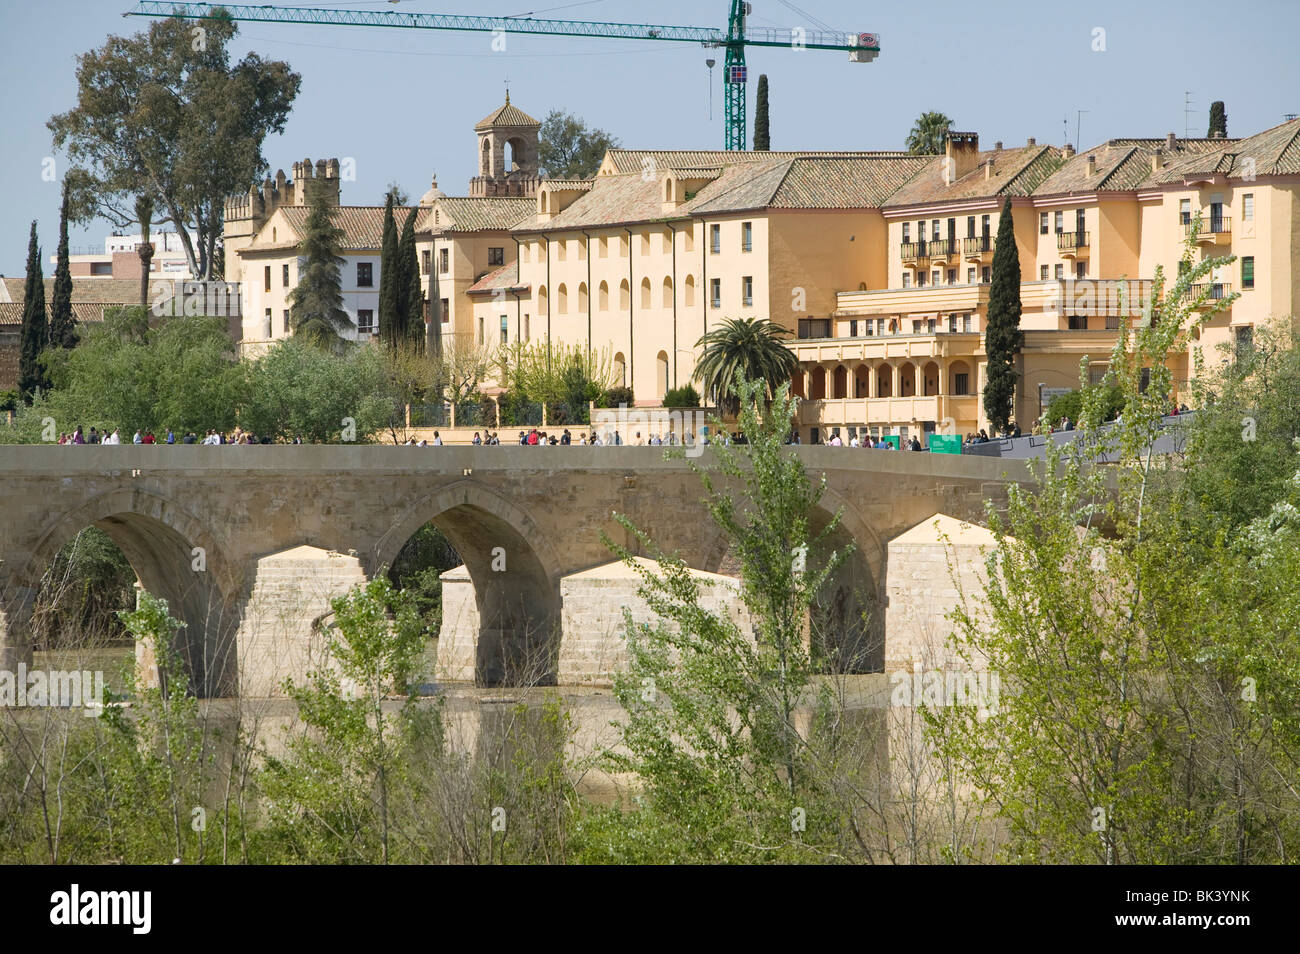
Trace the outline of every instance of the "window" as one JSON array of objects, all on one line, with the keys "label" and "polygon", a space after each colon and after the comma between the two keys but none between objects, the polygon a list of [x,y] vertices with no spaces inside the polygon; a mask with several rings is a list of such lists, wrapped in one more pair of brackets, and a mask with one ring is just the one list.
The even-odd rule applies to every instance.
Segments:
[{"label": "window", "polygon": [[290,278],[290,267],[287,263],[282,265],[282,286],[286,288],[289,286]]},{"label": "window", "polygon": [[933,219],[932,222],[931,236],[933,241],[938,242],[940,239],[940,231],[941,219]]},{"label": "window", "polygon": [[919,319],[913,319],[912,322],[912,334],[920,334],[922,330],[922,321]]},{"label": "window", "polygon": [[271,266],[268,265],[264,267],[264,291],[269,293],[271,290]]},{"label": "window", "polygon": [[1056,280],[1062,280],[1064,277],[1064,268],[1063,264],[1059,263],[1054,266],[1054,276]]},{"label": "window", "polygon": [[967,278],[966,280],[968,284],[974,284],[976,280],[976,271],[975,267],[968,267],[967,272]]},{"label": "window", "polygon": [[505,346],[508,342],[508,317],[505,315],[500,315],[500,343]]},{"label": "window", "polygon": [[358,332],[362,334],[372,334],[374,330],[373,310],[369,309],[359,309],[357,313],[358,323]]},{"label": "window", "polygon": [[1235,331],[1235,346],[1238,357],[1247,357],[1253,350],[1253,325],[1239,326]]},{"label": "window", "polygon": [[1045,264],[1040,266],[1040,280],[1045,281],[1049,279],[1049,266]]},{"label": "window", "polygon": [[504,247],[489,247],[488,252],[488,262],[489,266],[500,266],[505,264],[504,259]]},{"label": "window", "polygon": [[711,254],[719,254],[721,245],[720,234],[720,224],[714,224],[710,226],[710,248]]},{"label": "window", "polygon": [[926,323],[926,332],[929,334],[933,334],[936,332],[937,322],[936,318],[929,318]]},{"label": "window", "polygon": [[1087,330],[1087,320],[1086,316],[1072,315],[1067,317],[1067,325],[1069,330]]},{"label": "window", "polygon": [[902,277],[902,288],[909,288],[911,285],[911,273],[905,272]]},{"label": "window", "polygon": [[1192,220],[1191,207],[1190,199],[1182,199],[1180,202],[1180,220],[1181,224],[1186,225],[1190,224]]},{"label": "window", "polygon": [[956,333],[958,329],[958,316],[955,314],[950,314],[948,320],[948,333]]},{"label": "window", "polygon": [[357,264],[356,281],[357,287],[373,287],[372,263],[364,262]]},{"label": "window", "polygon": [[477,321],[478,343],[481,345],[485,343],[485,320],[481,315]]},{"label": "window", "polygon": [[904,222],[902,225],[902,237],[901,239],[902,243],[906,244],[910,243],[910,223]]},{"label": "window", "polygon": [[1255,198],[1253,194],[1248,193],[1243,195],[1242,216],[1242,221],[1253,221],[1254,215]]},{"label": "window", "polygon": [[744,222],[742,225],[742,252],[752,252],[752,222]]},{"label": "window", "polygon": [[428,274],[431,266],[431,250],[422,250],[421,269],[421,274]]},{"label": "window", "polygon": [[743,305],[748,306],[752,306],[753,302],[753,281],[752,276],[744,276],[742,279],[742,293]]},{"label": "window", "polygon": [[919,271],[916,276],[917,280],[917,287],[923,287],[926,285],[927,273],[923,271]]},{"label": "window", "polygon": [[931,274],[931,284],[934,286],[939,286],[941,279],[941,271],[938,269],[934,269]]},{"label": "window", "polygon": [[981,270],[981,283],[991,283],[991,266],[984,266]]},{"label": "window", "polygon": [[1079,260],[1075,264],[1075,275],[1076,279],[1087,279],[1087,262]]},{"label": "window", "polygon": [[440,298],[440,309],[441,319],[443,323],[449,322],[450,318],[449,299],[445,298]]},{"label": "window", "polygon": [[1253,256],[1246,256],[1241,259],[1241,281],[1243,289],[1253,289],[1255,281],[1254,270],[1255,260]]},{"label": "window", "polygon": [[439,274],[447,274],[449,271],[449,250],[445,248],[440,250],[439,251]]},{"label": "window", "polygon": [[1089,364],[1089,385],[1094,387],[1101,384],[1108,370],[1108,366],[1104,365]]},{"label": "window", "polygon": [[1054,214],[1054,231],[1058,234],[1063,233],[1064,227],[1063,211],[1057,210]]},{"label": "window", "polygon": [[1049,230],[1048,223],[1048,212],[1040,212],[1040,234],[1048,234]]},{"label": "window", "polygon": [[273,333],[272,328],[272,308],[266,308],[264,318],[264,338],[269,339],[271,338]]},{"label": "window", "polygon": [[966,372],[956,372],[953,376],[953,394],[958,395],[967,395],[969,392],[969,374]]},{"label": "window", "polygon": [[1118,315],[1107,315],[1105,323],[1105,329],[1108,331],[1114,331],[1119,329],[1120,323],[1120,319]]},{"label": "window", "polygon": [[962,316],[962,328],[963,332],[968,333],[972,332],[972,317],[969,313]]},{"label": "window", "polygon": [[951,285],[957,283],[957,271],[954,267],[947,270],[947,284]]},{"label": "window", "polygon": [[858,337],[858,320],[850,320],[849,325],[849,337]]},{"label": "window", "polygon": [[710,291],[711,307],[716,309],[721,307],[721,281],[718,277],[710,280],[711,287]]},{"label": "window", "polygon": [[975,229],[976,225],[976,221],[975,216],[967,216],[967,238],[974,238],[976,235]]},{"label": "window", "polygon": [[885,322],[884,318],[878,318],[876,321],[877,328],[876,333],[883,336],[885,333]]},{"label": "window", "polygon": [[282,333],[287,335],[289,331],[290,319],[290,309],[284,309],[282,313]]},{"label": "window", "polygon": [[987,238],[990,234],[990,215],[984,214],[981,219],[981,235]]}]

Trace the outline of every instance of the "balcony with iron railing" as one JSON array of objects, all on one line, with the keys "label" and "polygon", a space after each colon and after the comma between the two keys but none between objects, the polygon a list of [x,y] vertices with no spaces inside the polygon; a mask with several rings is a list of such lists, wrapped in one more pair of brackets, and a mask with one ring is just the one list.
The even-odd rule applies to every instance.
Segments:
[{"label": "balcony with iron railing", "polygon": [[962,240],[962,252],[966,257],[976,259],[994,250],[995,240],[991,235],[980,235],[966,238]]},{"label": "balcony with iron railing", "polygon": [[1231,295],[1231,284],[1224,282],[1211,282],[1209,283],[1197,283],[1189,286],[1189,294],[1196,298],[1208,290],[1208,300],[1221,300]]},{"label": "balcony with iron railing", "polygon": [[[1212,214],[1201,220],[1196,240],[1198,244],[1227,244],[1231,235],[1230,216],[1221,214],[1216,215]],[[1196,224],[1188,213],[1183,213],[1182,218],[1184,237],[1190,237]]]},{"label": "balcony with iron railing", "polygon": [[900,257],[903,262],[913,262],[928,259],[928,254],[927,243],[923,241],[917,242],[903,242],[900,246]]},{"label": "balcony with iron railing", "polygon": [[1062,257],[1076,257],[1082,253],[1086,253],[1089,247],[1089,233],[1085,231],[1057,232],[1057,243],[1058,251]]},{"label": "balcony with iron railing", "polygon": [[927,251],[930,259],[936,262],[942,262],[952,256],[954,251],[955,240],[949,239],[936,239],[929,242]]}]

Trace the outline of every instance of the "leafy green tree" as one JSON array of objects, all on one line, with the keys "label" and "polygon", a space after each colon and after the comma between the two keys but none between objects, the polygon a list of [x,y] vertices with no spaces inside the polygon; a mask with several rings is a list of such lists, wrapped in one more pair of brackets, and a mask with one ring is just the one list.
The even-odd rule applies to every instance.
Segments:
[{"label": "leafy green tree", "polygon": [[928,111],[920,114],[914,123],[906,142],[908,151],[915,155],[943,155],[945,148],[945,137],[954,121],[941,112]]},{"label": "leafy green tree", "polygon": [[602,130],[590,128],[579,117],[554,109],[543,120],[539,133],[539,168],[542,175],[557,178],[588,178],[595,175],[606,152],[621,145],[619,140]]},{"label": "leafy green tree", "polygon": [[[198,20],[169,17],[152,22],[147,32],[128,37],[112,36],[102,48],[80,55],[77,69],[78,97],[77,106],[48,120],[55,149],[65,149],[73,165],[67,176],[74,221],[102,216],[125,228],[134,220],[132,204],[137,195],[152,195],[179,235],[191,273],[199,280],[213,279],[226,197],[244,191],[268,168],[261,151],[266,135],[281,132],[302,78],[281,61],[266,61],[253,52],[233,64],[227,47],[238,32],[233,19],[223,16]],[[191,239],[191,231],[197,235],[197,249]]]},{"label": "leafy green tree", "polygon": [[342,439],[368,442],[387,427],[395,402],[388,388],[382,351],[375,347],[359,347],[341,355],[325,351],[294,338],[278,343],[250,367],[248,399],[238,414],[241,425],[254,433],[286,440],[297,437],[308,443],[336,442]]},{"label": "leafy green tree", "polygon": [[294,335],[322,347],[338,350],[344,346],[343,332],[352,327],[351,319],[343,307],[340,276],[344,260],[339,252],[343,231],[334,224],[332,208],[319,197],[319,187],[314,183],[315,191],[309,194],[310,207],[299,252],[305,260],[298,283],[290,293],[290,322]]},{"label": "leafy green tree", "polygon": [[[270,801],[269,821],[272,838],[283,845],[290,858],[311,863],[388,863],[394,859],[392,795],[400,787],[413,739],[429,716],[417,708],[411,684],[424,643],[423,631],[411,602],[382,574],[364,586],[331,601],[333,614],[328,643],[329,664],[311,673],[307,684],[285,684],[308,731],[293,733],[288,739],[286,756],[267,755],[263,787]],[[399,702],[395,712],[386,704],[390,698]]]},{"label": "leafy green tree", "polygon": [[753,147],[755,151],[770,151],[769,108],[769,94],[767,74],[761,74],[758,81],[757,92],[757,101],[754,124]]},{"label": "leafy green tree", "polygon": [[70,271],[68,236],[68,215],[69,203],[67,186],[65,181],[61,205],[56,269],[50,306],[49,340],[52,347],[65,349],[75,347],[78,338],[71,303],[73,284]]},{"label": "leafy green tree", "polygon": [[794,353],[784,342],[792,332],[768,319],[751,318],[747,319],[727,319],[696,341],[696,347],[702,349],[695,371],[695,379],[700,381],[705,395],[718,398],[720,405],[734,412],[739,406],[741,383],[749,379],[762,381],[768,400],[773,397],[782,383],[789,383],[793,374],[798,368],[798,361]]},{"label": "leafy green tree", "polygon": [[48,388],[49,384],[40,359],[49,342],[49,336],[46,315],[45,290],[41,260],[41,251],[37,237],[36,223],[34,219],[31,225],[26,273],[19,362],[19,391],[29,405],[37,391]]},{"label": "leafy green tree", "polygon": [[[1082,389],[1058,395],[1050,401],[1044,415],[1044,422],[1048,425],[1055,426],[1061,423],[1067,417],[1076,424],[1081,420],[1083,409],[1091,400],[1091,389],[1099,388],[1101,385],[1086,385]],[[1117,385],[1107,385],[1101,401],[1101,419],[1103,423],[1111,421],[1122,413],[1124,405],[1124,395]]]},{"label": "leafy green tree", "polygon": [[1006,427],[1013,413],[1014,396],[1017,386],[1016,358],[1023,345],[1023,333],[1019,328],[1021,313],[1020,286],[1020,266],[1013,224],[1010,199],[1005,202],[1000,219],[993,261],[985,335],[987,370],[983,397],[984,411],[994,429],[1000,431]]},{"label": "leafy green tree", "polygon": [[[751,634],[729,616],[702,607],[700,583],[680,558],[663,552],[626,517],[619,520],[658,565],[633,561],[627,547],[606,543],[641,575],[640,595],[662,623],[639,626],[626,616],[630,667],[616,677],[615,694],[626,712],[617,746],[605,752],[605,760],[615,771],[634,772],[645,783],[639,809],[591,814],[579,835],[589,859],[643,862],[739,862],[811,860],[838,843],[839,824],[826,809],[825,784],[815,742],[830,701],[812,684],[816,664],[809,650],[809,619],[818,592],[848,553],[832,550],[823,562],[805,555],[821,552],[838,527],[838,514],[815,534],[811,516],[825,489],[825,478],[811,479],[783,442],[797,405],[784,382],[768,406],[767,382],[740,382],[742,425],[748,445],[715,445],[716,469],[692,464],[702,481],[708,513],[740,561],[739,601],[754,624]],[[799,708],[811,709],[812,719],[803,724],[795,716]]]},{"label": "leafy green tree", "polygon": [[[1296,679],[1300,658],[1300,602],[1278,574],[1300,554],[1300,534],[1293,516],[1300,476],[1276,482],[1279,468],[1300,475],[1300,457],[1292,452],[1251,495],[1258,518],[1236,510],[1192,472],[1205,460],[1220,475],[1239,466],[1240,448],[1223,442],[1221,424],[1237,416],[1235,442],[1242,443],[1241,404],[1191,420],[1190,457],[1160,456],[1151,447],[1176,391],[1167,356],[1187,348],[1199,328],[1236,296],[1214,301],[1206,276],[1232,259],[1195,260],[1195,236],[1187,240],[1180,274],[1167,293],[1160,268],[1134,336],[1122,329],[1103,385],[1118,385],[1127,403],[1119,427],[1096,433],[1106,399],[1105,388],[1091,388],[1081,412],[1092,442],[1085,453],[1051,447],[1031,489],[1011,487],[1005,516],[989,510],[998,545],[986,560],[984,592],[965,595],[955,615],[954,652],[969,665],[986,664],[1005,685],[996,713],[984,720],[969,706],[938,707],[927,712],[937,744],[955,761],[958,783],[975,787],[988,799],[1008,829],[1004,858],[1024,862],[1122,863],[1269,863],[1291,856],[1297,843]],[[1119,456],[1115,467],[1092,466],[1095,450]],[[1271,400],[1255,390],[1252,403]]]},{"label": "leafy green tree", "polygon": [[386,198],[381,248],[378,320],[378,335],[390,351],[396,351],[405,335],[402,321],[404,301],[399,295],[402,269],[399,256],[399,235],[394,216],[394,196],[391,189]]},{"label": "leafy green tree", "polygon": [[401,316],[402,335],[399,345],[418,354],[423,354],[425,344],[424,305],[423,285],[420,274],[414,225],[416,210],[408,210],[398,244],[399,284],[396,290]]},{"label": "leafy green tree", "polygon": [[386,204],[391,199],[393,205],[400,207],[408,205],[410,200],[409,195],[396,180],[392,180],[388,185],[385,195]]},{"label": "leafy green tree", "polygon": [[1227,138],[1227,120],[1224,101],[1214,101],[1210,108],[1209,125],[1207,136],[1212,137],[1216,136]]}]

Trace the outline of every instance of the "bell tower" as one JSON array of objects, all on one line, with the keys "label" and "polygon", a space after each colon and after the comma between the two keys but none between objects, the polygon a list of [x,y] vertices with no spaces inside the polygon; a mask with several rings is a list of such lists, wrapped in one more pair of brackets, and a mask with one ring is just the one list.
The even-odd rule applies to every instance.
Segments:
[{"label": "bell tower", "polygon": [[470,195],[476,197],[533,197],[539,185],[538,158],[539,122],[511,104],[508,90],[504,105],[476,124],[478,159],[478,173],[470,182]]}]

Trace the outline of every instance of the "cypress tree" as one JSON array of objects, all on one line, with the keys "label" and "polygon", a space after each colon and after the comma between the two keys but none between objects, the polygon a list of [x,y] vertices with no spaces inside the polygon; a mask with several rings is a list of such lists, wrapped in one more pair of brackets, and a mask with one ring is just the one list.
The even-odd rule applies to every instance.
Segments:
[{"label": "cypress tree", "polygon": [[1217,134],[1225,139],[1227,135],[1227,121],[1224,101],[1214,101],[1210,108],[1209,127],[1207,136],[1213,137]]},{"label": "cypress tree", "polygon": [[31,224],[20,341],[19,378],[18,382],[20,394],[26,403],[30,404],[37,390],[49,388],[45,373],[39,362],[40,355],[48,345],[48,334],[45,293],[40,249],[37,236],[37,224],[34,219]]},{"label": "cypress tree", "polygon": [[378,312],[378,334],[390,350],[395,348],[404,331],[401,314],[404,306],[403,296],[397,290],[402,287],[398,232],[394,218],[394,196],[390,189],[386,199],[381,252]]},{"label": "cypress tree", "polygon": [[1023,346],[1023,333],[1019,328],[1021,313],[1020,286],[1020,268],[1011,212],[1011,202],[1008,198],[1001,214],[993,259],[985,338],[987,369],[983,400],[985,413],[995,431],[1003,429],[1011,418],[1016,387],[1015,358]]},{"label": "cypress tree", "polygon": [[758,81],[757,94],[757,101],[753,139],[753,150],[758,151],[770,151],[768,81],[766,74],[761,74]]},{"label": "cypress tree", "polygon": [[399,260],[401,264],[401,285],[398,292],[401,297],[404,341],[418,353],[424,353],[425,326],[423,320],[423,290],[420,276],[414,224],[418,210],[413,209],[408,211],[402,230],[399,245]]},{"label": "cypress tree", "polygon": [[78,339],[71,303],[73,284],[70,273],[68,235],[68,221],[69,203],[67,185],[65,180],[61,205],[56,269],[50,306],[49,339],[50,346],[68,349],[75,347]]},{"label": "cypress tree", "polygon": [[[305,260],[298,283],[290,293],[290,322],[295,336],[336,350],[342,347],[342,332],[352,324],[343,306],[340,269],[344,263],[339,247],[343,232],[333,223],[331,207],[312,194],[310,204],[310,211],[305,223],[300,253]],[[313,181],[312,187],[320,189]]]}]

